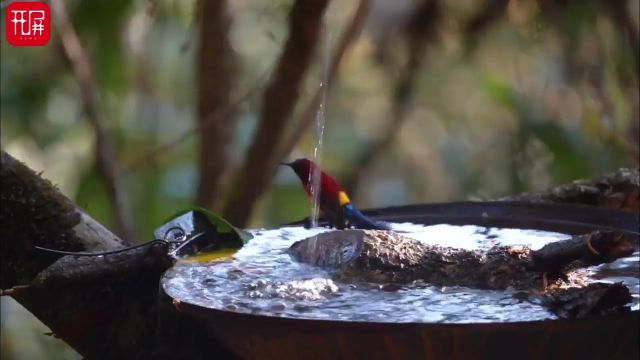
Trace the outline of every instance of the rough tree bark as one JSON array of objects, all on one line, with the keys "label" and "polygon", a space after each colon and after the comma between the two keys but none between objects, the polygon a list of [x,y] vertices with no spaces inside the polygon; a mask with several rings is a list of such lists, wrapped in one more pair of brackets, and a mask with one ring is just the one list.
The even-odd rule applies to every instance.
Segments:
[{"label": "rough tree bark", "polygon": [[606,232],[597,232],[585,235],[575,236],[568,240],[551,243],[536,251],[522,246],[511,246],[494,247],[488,250],[467,250],[424,244],[391,231],[369,230],[346,230],[323,233],[297,242],[290,249],[292,256],[299,261],[322,267],[339,268],[339,278],[356,279],[377,282],[407,283],[418,280],[440,286],[461,286],[485,289],[505,289],[509,287],[522,290],[542,287],[542,273],[549,273],[549,280],[566,281],[560,278],[564,268],[579,262],[581,267],[593,266],[631,255],[638,240],[632,236]]},{"label": "rough tree bark", "polygon": [[560,185],[544,191],[519,194],[501,198],[498,200],[554,203],[563,203],[588,205],[616,209],[620,209],[637,213],[640,212],[640,171],[626,168],[621,168],[594,180],[579,180],[566,184]]},{"label": "rough tree bark", "polygon": [[68,251],[99,251],[116,249],[123,246],[123,241],[90,217],[59,192],[55,186],[15,159],[3,150],[1,154],[0,181],[2,185],[0,191],[1,209],[0,226],[2,250],[0,254],[1,281],[0,288],[5,289],[29,283],[37,274],[56,260],[50,256],[33,250],[34,246],[38,246]]},{"label": "rough tree bark", "polygon": [[610,262],[618,258],[630,256],[637,247],[638,238],[629,234],[606,232],[596,232],[549,244],[535,251],[523,246],[508,246],[494,247],[487,250],[467,250],[424,244],[391,231],[369,230],[345,230],[323,233],[297,242],[290,247],[290,255],[299,261],[321,267],[335,269],[334,277],[349,283],[361,281],[381,283],[392,289],[400,285],[420,280],[437,286],[460,286],[484,289],[513,289],[524,292],[526,298],[539,298],[538,292],[543,291],[542,302],[560,317],[571,317],[601,314],[623,310],[625,305],[631,301],[629,289],[621,284],[586,284],[586,277],[579,269]]},{"label": "rough tree bark", "polygon": [[11,295],[52,330],[53,335],[61,338],[86,358],[142,358],[150,354],[154,346],[158,285],[160,276],[172,263],[163,244],[155,243],[128,251],[101,257],[62,256],[37,250],[35,246],[67,251],[87,251],[92,252],[121,249],[123,241],[79,209],[52,184],[2,150],[0,173],[0,199],[2,203],[0,215],[0,258],[2,295]]}]

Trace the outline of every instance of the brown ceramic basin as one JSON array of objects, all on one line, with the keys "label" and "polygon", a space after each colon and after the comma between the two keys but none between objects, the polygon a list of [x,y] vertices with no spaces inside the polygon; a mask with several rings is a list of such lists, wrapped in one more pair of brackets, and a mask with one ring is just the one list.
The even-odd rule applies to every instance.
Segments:
[{"label": "brown ceramic basin", "polygon": [[242,314],[210,309],[184,303],[180,308],[184,316],[192,316],[207,333],[243,359],[638,359],[640,311],[576,320],[553,320],[509,323],[469,324],[410,323],[393,324],[381,323],[307,320]]},{"label": "brown ceramic basin", "polygon": [[[230,352],[225,357],[234,355],[244,359],[639,359],[639,330],[640,310],[604,316],[597,316],[576,320],[552,320],[524,322],[455,324],[437,323],[395,323],[355,322],[297,319],[245,314],[207,308],[182,302],[174,317],[188,319],[188,328],[198,340],[193,346],[219,344]],[[466,224],[547,230],[575,234],[601,229],[616,230],[638,235],[638,217],[634,213],[578,206],[484,202],[420,205],[370,210],[365,212],[377,219],[400,222]],[[177,300],[164,295],[166,302]]]}]

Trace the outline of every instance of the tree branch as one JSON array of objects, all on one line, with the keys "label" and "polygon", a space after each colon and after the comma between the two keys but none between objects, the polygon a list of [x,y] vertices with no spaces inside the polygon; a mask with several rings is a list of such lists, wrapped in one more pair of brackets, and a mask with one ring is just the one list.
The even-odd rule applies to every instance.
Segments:
[{"label": "tree branch", "polygon": [[198,116],[200,144],[199,149],[199,177],[196,203],[204,207],[213,208],[218,198],[218,192],[221,180],[228,167],[229,161],[229,145],[232,138],[233,128],[233,117],[236,111],[228,111],[219,116],[214,116],[223,110],[230,102],[235,74],[234,52],[229,37],[231,19],[228,13],[228,2],[224,0],[215,1],[200,1],[198,10],[199,36],[199,44],[197,61],[198,97]]},{"label": "tree branch", "polygon": [[358,5],[349,24],[342,34],[338,45],[332,56],[328,72],[325,86],[318,88],[302,114],[296,123],[297,125],[290,136],[288,141],[281,147],[281,151],[276,158],[279,161],[286,158],[315,119],[316,114],[323,98],[323,94],[331,88],[337,76],[340,64],[344,56],[354,42],[359,36],[369,11],[370,5],[370,0],[360,0]]},{"label": "tree branch", "polygon": [[68,251],[96,251],[117,249],[123,245],[123,241],[114,235],[78,208],[48,181],[43,179],[30,169],[2,150],[0,165],[0,198],[2,202],[0,222],[0,240],[2,247],[0,254],[1,278],[0,287],[4,289],[29,283],[35,275],[51,264],[56,259],[33,250],[34,245]]},{"label": "tree branch", "polygon": [[74,252],[81,251],[95,252],[119,249],[123,246],[122,240],[80,210],[52,184],[3,151],[1,155],[0,180],[0,199],[2,203],[0,214],[0,242],[2,249],[0,253],[1,281],[2,295],[10,295],[51,329],[54,335],[63,339],[86,358],[130,358],[149,353],[154,345],[159,275],[172,264],[162,243],[155,243],[113,254],[97,257],[60,256],[35,249],[35,246]]},{"label": "tree branch", "polygon": [[282,139],[284,129],[298,99],[306,70],[311,64],[322,25],[322,19],[329,0],[296,0],[293,5],[289,14],[289,35],[271,81],[264,93],[260,120],[243,166],[237,176],[230,196],[227,201],[223,212],[226,219],[239,226],[243,226],[248,220],[255,202],[268,185],[276,168],[274,160],[277,148]]},{"label": "tree branch", "polygon": [[168,254],[166,243],[153,242],[118,253],[101,256],[64,256],[38,274],[29,285],[13,291],[12,296],[52,330],[53,335],[63,340],[86,358],[148,358],[155,348],[155,334],[158,315],[158,284],[161,274],[174,264]]},{"label": "tree branch", "polygon": [[104,127],[104,121],[100,109],[98,87],[95,80],[89,60],[70,21],[62,0],[51,0],[51,7],[55,25],[58,31],[65,56],[69,62],[73,73],[80,88],[81,98],[84,110],[94,130],[95,138],[96,169],[103,178],[112,204],[112,215],[116,225],[117,233],[129,243],[133,243],[135,238],[134,225],[126,204],[126,197],[117,166],[115,152],[110,138]]}]

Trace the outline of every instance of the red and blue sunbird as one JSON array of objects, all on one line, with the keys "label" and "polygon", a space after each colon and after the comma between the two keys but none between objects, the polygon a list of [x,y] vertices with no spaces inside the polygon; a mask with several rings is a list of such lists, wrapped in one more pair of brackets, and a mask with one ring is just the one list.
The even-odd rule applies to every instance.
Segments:
[{"label": "red and blue sunbird", "polygon": [[328,221],[333,226],[339,229],[343,229],[349,227],[353,227],[361,229],[375,229],[386,230],[390,227],[372,220],[361,213],[351,202],[342,185],[335,179],[320,169],[315,163],[310,160],[305,158],[301,158],[289,163],[281,163],[292,168],[299,178],[309,199],[313,201],[312,191],[313,181],[313,174],[319,174],[320,178],[320,189],[318,197],[319,207],[322,214]]}]

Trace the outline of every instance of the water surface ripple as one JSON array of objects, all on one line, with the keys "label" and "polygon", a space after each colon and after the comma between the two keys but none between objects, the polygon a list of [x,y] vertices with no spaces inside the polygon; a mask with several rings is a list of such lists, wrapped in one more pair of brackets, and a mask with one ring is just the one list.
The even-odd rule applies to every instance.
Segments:
[{"label": "water surface ripple", "polygon": [[[178,264],[165,275],[164,286],[168,294],[183,301],[207,307],[247,313],[300,318],[357,321],[395,322],[439,322],[454,323],[507,322],[552,319],[556,317],[539,305],[514,299],[510,291],[479,290],[462,287],[437,287],[418,282],[399,287],[388,287],[367,283],[346,284],[334,281],[328,271],[293,261],[286,251],[296,241],[329,230],[324,228],[285,227],[277,230],[255,230],[253,240],[234,255],[233,259],[225,262],[193,263]],[[394,229],[404,231],[404,235],[426,243],[469,249],[487,249],[496,245],[524,245],[537,249],[550,242],[569,238],[565,234],[533,230],[443,225],[426,226],[408,223],[393,224]],[[593,281],[610,282],[622,282],[630,288],[633,296],[633,310],[640,309],[639,252],[630,257],[592,268],[591,277]]]}]

